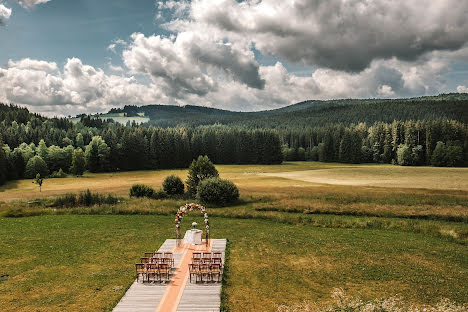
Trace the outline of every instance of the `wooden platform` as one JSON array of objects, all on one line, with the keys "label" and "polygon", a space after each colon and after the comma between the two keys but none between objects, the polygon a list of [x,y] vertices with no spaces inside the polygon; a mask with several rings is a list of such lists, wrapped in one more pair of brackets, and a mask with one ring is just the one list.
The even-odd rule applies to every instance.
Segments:
[{"label": "wooden platform", "polygon": [[[171,279],[170,283],[155,284],[134,282],[113,310],[115,312],[133,312],[178,311],[220,311],[220,303],[221,283],[190,283],[188,280],[188,270],[184,267],[180,267],[181,262],[186,266],[189,258],[195,249],[193,245],[176,248],[176,239],[167,239],[158,251],[161,252],[173,252],[175,261],[176,270]],[[226,245],[226,239],[214,239],[210,241],[210,248],[212,252],[217,251],[222,253],[223,264]]]}]

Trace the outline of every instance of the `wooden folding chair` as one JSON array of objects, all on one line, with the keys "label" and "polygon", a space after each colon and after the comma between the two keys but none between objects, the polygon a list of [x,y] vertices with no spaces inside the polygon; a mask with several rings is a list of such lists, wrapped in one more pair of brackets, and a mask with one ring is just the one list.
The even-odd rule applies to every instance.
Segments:
[{"label": "wooden folding chair", "polygon": [[163,253],[161,252],[155,252],[153,256],[155,258],[162,258],[163,257]]},{"label": "wooden folding chair", "polygon": [[159,261],[160,264],[166,264],[170,267],[168,268],[172,268],[172,262],[171,258],[167,258],[163,257],[165,258],[160,258]]},{"label": "wooden folding chair", "polygon": [[212,256],[211,252],[203,252],[202,254],[202,258],[211,258]]},{"label": "wooden folding chair", "polygon": [[159,270],[160,278],[162,282],[162,276],[166,276],[166,281],[169,281],[169,277],[170,271],[169,264],[165,263],[160,263],[158,266]]},{"label": "wooden folding chair", "polygon": [[141,263],[148,264],[146,263],[150,263],[150,259],[152,258],[146,257],[141,257]]},{"label": "wooden folding chair", "polygon": [[201,258],[202,256],[201,257],[201,252],[195,252],[192,254],[192,258]]},{"label": "wooden folding chair", "polygon": [[171,259],[171,268],[174,267],[174,257],[172,252],[165,252],[164,255],[165,258],[167,258]]},{"label": "wooden folding chair", "polygon": [[153,277],[153,281],[156,281],[157,277],[159,281],[161,280],[157,263],[150,263],[152,264],[147,264],[147,278],[149,283],[151,276]]},{"label": "wooden folding chair", "polygon": [[212,258],[211,261],[212,264],[219,264],[221,268],[222,266],[222,258]]},{"label": "wooden folding chair", "polygon": [[201,259],[201,263],[204,264],[211,264],[211,261],[212,259],[208,257],[204,257]]},{"label": "wooden folding chair", "polygon": [[222,258],[222,252],[213,252],[212,254],[212,258]]},{"label": "wooden folding chair", "polygon": [[141,263],[137,263],[136,266],[136,274],[137,282],[139,281],[139,277],[141,276],[143,281],[143,283],[146,275],[146,269],[145,264]]},{"label": "wooden folding chair", "polygon": [[211,264],[200,264],[200,277],[201,281],[203,281],[203,277],[206,276],[208,277],[206,278],[211,278],[210,265]]},{"label": "wooden folding chair", "polygon": [[144,255],[144,257],[153,258],[154,256],[154,252],[145,252]]},{"label": "wooden folding chair", "polygon": [[200,272],[198,264],[194,264],[192,263],[190,264],[189,265],[190,283],[192,283],[192,275],[195,275],[195,283],[196,283],[199,276],[199,272]]},{"label": "wooden folding chair", "polygon": [[201,264],[201,258],[193,258],[192,261],[193,264]]},{"label": "wooden folding chair", "polygon": [[210,267],[210,276],[212,281],[213,279],[213,275],[217,275],[218,277],[217,281],[220,282],[221,272],[221,266],[218,264],[211,264]]}]

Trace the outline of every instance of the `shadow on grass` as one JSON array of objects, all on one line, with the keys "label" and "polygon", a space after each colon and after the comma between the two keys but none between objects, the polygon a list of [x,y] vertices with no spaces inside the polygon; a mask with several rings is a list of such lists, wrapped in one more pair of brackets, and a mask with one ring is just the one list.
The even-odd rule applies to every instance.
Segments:
[{"label": "shadow on grass", "polygon": [[14,180],[12,181],[8,181],[7,183],[0,187],[0,192],[12,189],[18,188],[19,184],[19,180]]}]

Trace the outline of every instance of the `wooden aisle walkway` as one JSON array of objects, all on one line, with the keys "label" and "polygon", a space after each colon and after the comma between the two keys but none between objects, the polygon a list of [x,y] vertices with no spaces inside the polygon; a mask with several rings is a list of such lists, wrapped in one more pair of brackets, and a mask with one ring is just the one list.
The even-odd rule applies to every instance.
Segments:
[{"label": "wooden aisle walkway", "polygon": [[[220,311],[220,307],[221,283],[211,284],[203,284],[199,283],[197,284],[188,282],[183,292],[183,294],[177,308],[177,312],[199,311],[201,312]],[[211,250],[213,252],[222,252],[222,257],[223,265],[225,259],[226,239],[217,239],[212,241]]]},{"label": "wooden aisle walkway", "polygon": [[[158,251],[161,252],[173,252],[175,261],[175,270],[170,283],[166,284],[158,284],[140,283],[134,282],[113,310],[115,312],[127,312],[184,311],[219,311],[220,307],[220,303],[221,283],[196,284],[188,282],[188,270],[186,267],[194,250],[203,248],[203,246],[197,246],[191,245],[180,248],[176,248],[176,239],[167,239]],[[223,264],[225,255],[226,239],[214,239],[210,241],[211,251],[217,251],[222,252]]]}]

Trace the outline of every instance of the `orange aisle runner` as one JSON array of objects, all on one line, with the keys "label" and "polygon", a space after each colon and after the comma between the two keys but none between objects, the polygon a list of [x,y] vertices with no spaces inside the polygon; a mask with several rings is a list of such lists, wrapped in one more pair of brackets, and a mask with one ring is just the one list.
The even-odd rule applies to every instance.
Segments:
[{"label": "orange aisle runner", "polygon": [[159,304],[156,310],[158,312],[169,312],[176,311],[180,301],[187,282],[189,278],[189,273],[188,266],[192,258],[193,252],[197,251],[204,252],[211,252],[211,243],[208,247],[202,241],[202,245],[184,245],[182,240],[181,246],[174,249],[173,253],[182,253],[182,256],[178,266],[175,271]]}]

